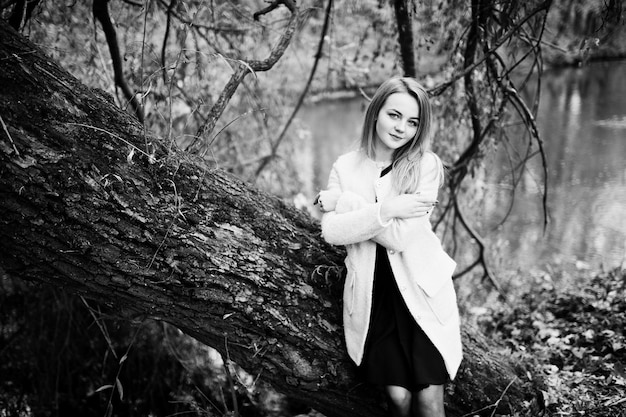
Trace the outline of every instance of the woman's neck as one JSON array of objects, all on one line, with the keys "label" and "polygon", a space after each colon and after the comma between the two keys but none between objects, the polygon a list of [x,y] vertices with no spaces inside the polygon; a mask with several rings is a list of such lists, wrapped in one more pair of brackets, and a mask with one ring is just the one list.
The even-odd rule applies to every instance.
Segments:
[{"label": "woman's neck", "polygon": [[387,165],[391,163],[393,159],[393,151],[391,150],[386,151],[382,151],[379,149],[375,149],[374,156],[373,160],[378,164],[383,164],[381,163],[387,164]]}]

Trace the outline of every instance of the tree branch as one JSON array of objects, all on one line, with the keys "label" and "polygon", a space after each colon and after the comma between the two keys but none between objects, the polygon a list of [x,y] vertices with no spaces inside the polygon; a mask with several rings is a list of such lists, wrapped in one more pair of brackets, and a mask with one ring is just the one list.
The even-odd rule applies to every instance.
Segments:
[{"label": "tree branch", "polygon": [[[536,99],[534,105],[534,110],[529,109],[524,99],[520,96],[519,92],[510,76],[512,69],[507,67],[505,62],[498,53],[494,53],[487,59],[488,67],[494,72],[496,71],[491,61],[495,57],[503,68],[503,75],[495,77],[496,81],[504,95],[503,102],[510,102],[524,124],[529,134],[530,138],[535,140],[538,146],[541,159],[543,174],[542,208],[543,211],[544,231],[547,226],[549,216],[547,203],[548,187],[547,157],[543,145],[543,141],[539,133],[535,116],[537,110],[540,85],[537,85]],[[539,42],[531,49],[535,54],[535,58],[533,66],[530,72],[536,64],[540,73],[542,67],[537,62],[540,55]],[[545,26],[546,17],[545,15],[541,28],[542,33]],[[523,163],[528,160],[528,157],[523,159]]]},{"label": "tree branch", "polygon": [[481,265],[484,272],[484,278],[488,278],[501,297],[505,299],[504,293],[503,293],[499,284],[488,266],[485,254],[485,245],[481,237],[469,224],[466,220],[458,204],[457,200],[455,200],[454,205],[456,216],[459,220],[465,229],[475,241],[479,248],[479,253],[476,259],[472,264],[453,276],[453,279],[457,279],[464,275],[477,266]]},{"label": "tree branch", "polygon": [[[457,207],[458,192],[464,179],[468,175],[470,162],[475,160],[485,139],[493,132],[506,108],[509,103],[520,116],[532,139],[537,141],[544,166],[544,183],[547,179],[545,158],[535,119],[532,112],[514,87],[509,75],[512,70],[499,56],[497,50],[498,46],[521,30],[523,25],[533,16],[548,7],[550,2],[545,2],[535,8],[497,41],[495,46],[490,47],[487,35],[499,31],[489,26],[491,20],[502,26],[505,22],[498,23],[492,4],[485,0],[472,0],[471,22],[467,36],[464,58],[464,70],[447,82],[432,90],[438,95],[462,74],[464,80],[465,96],[471,122],[471,140],[450,169],[451,177],[449,184],[451,203],[446,206],[446,210],[437,223],[443,221],[446,214],[454,207],[453,215],[475,240],[479,247],[479,254],[476,260],[454,277],[462,276],[481,264],[487,277],[499,288],[490,271],[485,258],[484,245],[480,236],[471,227]],[[478,103],[474,74],[481,64],[485,64],[486,83],[492,86],[491,104],[491,108],[483,109],[483,105]],[[531,53],[535,53],[535,63],[529,71],[532,72],[540,59],[540,52],[537,45],[532,45],[531,51],[525,53],[524,57]],[[482,44],[482,58],[476,59],[479,44]],[[544,192],[544,214],[547,213],[546,196]],[[490,118],[483,128],[484,114]],[[547,14],[545,13],[541,25],[543,31]],[[498,70],[495,60],[501,64],[502,70]],[[516,67],[519,61],[511,66]],[[544,219],[545,228],[547,215]]]},{"label": "tree branch", "polygon": [[101,23],[110,52],[113,65],[115,83],[122,91],[126,100],[131,104],[133,110],[139,121],[143,122],[144,118],[143,108],[136,95],[131,89],[127,83],[124,75],[121,55],[115,29],[110,18],[108,10],[108,0],[94,0],[92,9],[94,17]]},{"label": "tree branch", "polygon": [[429,88],[429,93],[434,96],[438,96],[457,81],[473,71],[484,62],[488,54],[490,54],[494,52],[514,35],[518,32],[519,28],[535,15],[540,12],[545,10],[547,12],[553,0],[547,0],[541,4],[530,12],[501,37],[488,52],[478,61],[474,62],[472,66],[464,68],[465,69],[448,80],[430,89]]},{"label": "tree branch", "polygon": [[206,138],[213,130],[217,121],[240,84],[249,72],[266,71],[272,68],[284,53],[292,38],[296,29],[304,19],[304,15],[295,8],[285,31],[281,36],[278,42],[272,49],[269,56],[263,60],[238,60],[235,65],[235,70],[230,79],[222,91],[218,99],[214,104],[205,118],[204,122],[198,129],[194,139],[187,149],[197,151],[198,147],[205,148],[210,141]]},{"label": "tree branch", "polygon": [[[9,24],[17,30],[25,26],[26,23],[31,19],[32,13],[35,8],[40,2],[42,0],[17,0],[15,3],[14,8],[8,20]],[[3,6],[0,10],[4,8]]]},{"label": "tree branch", "polygon": [[293,14],[296,8],[295,0],[275,0],[269,5],[265,8],[253,14],[253,20],[258,21],[260,16],[267,14],[279,7],[281,5],[286,6]]},{"label": "tree branch", "polygon": [[403,71],[405,76],[413,77],[417,76],[416,62],[415,58],[414,37],[411,13],[409,7],[411,2],[404,0],[394,0],[393,2],[398,32],[398,43],[401,52]]},{"label": "tree branch", "polygon": [[[197,22],[192,19],[185,18],[174,10],[172,10],[170,14],[183,24],[192,26],[198,33],[198,29],[204,29],[208,31],[217,32],[240,33],[244,33],[248,30],[246,28],[228,27],[221,27],[210,25],[204,24],[200,22]],[[167,3],[163,0],[158,0],[157,4],[162,6],[166,10],[168,9],[170,4]]]},{"label": "tree branch", "polygon": [[163,38],[162,46],[161,51],[161,63],[163,78],[164,85],[168,84],[167,83],[166,53],[169,35],[171,28],[171,24],[172,12],[175,6],[176,6],[177,0],[170,0],[169,4],[166,11],[166,23],[165,32]]},{"label": "tree branch", "polygon": [[255,173],[254,177],[257,178],[269,162],[269,161],[275,157],[279,146],[284,138],[288,129],[304,101],[304,100],[312,82],[322,55],[324,43],[329,26],[333,0],[328,0],[325,18],[319,41],[314,63],[304,88],[300,95],[295,107],[286,123],[274,144],[272,146],[270,154],[262,158],[261,163]]}]

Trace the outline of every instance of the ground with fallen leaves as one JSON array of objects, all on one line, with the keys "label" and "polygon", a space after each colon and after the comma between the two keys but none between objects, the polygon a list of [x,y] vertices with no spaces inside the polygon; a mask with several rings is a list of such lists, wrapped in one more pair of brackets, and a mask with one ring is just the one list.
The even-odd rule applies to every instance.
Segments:
[{"label": "ground with fallen leaves", "polygon": [[554,284],[545,279],[516,299],[515,303],[497,304],[485,311],[476,320],[488,335],[501,340],[504,345],[511,349],[511,354],[536,362],[536,366],[544,375],[546,386],[543,393],[548,416],[564,416],[626,417],[626,340],[625,336],[626,314],[626,269],[618,269],[601,273],[590,280],[556,290]]}]

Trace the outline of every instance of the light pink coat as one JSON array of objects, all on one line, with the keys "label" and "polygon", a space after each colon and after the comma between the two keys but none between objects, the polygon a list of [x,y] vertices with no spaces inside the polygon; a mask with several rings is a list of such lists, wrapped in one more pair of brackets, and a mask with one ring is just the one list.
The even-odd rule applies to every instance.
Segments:
[{"label": "light pink coat", "polygon": [[[348,353],[357,365],[361,364],[371,313],[376,242],[386,248],[395,279],[411,314],[442,355],[451,380],[455,377],[462,358],[459,318],[455,291],[451,277],[456,264],[444,251],[439,240],[433,231],[428,216],[408,219],[393,219],[384,224],[381,220],[380,213],[381,202],[397,194],[391,184],[391,175],[380,177],[381,169],[361,151],[353,151],[339,157],[334,164],[329,178],[328,189],[321,194],[323,198],[331,199],[334,194],[337,201],[334,210],[324,214],[321,222],[323,238],[332,245],[346,245],[347,253],[346,262],[347,272],[343,297],[344,330]],[[420,195],[435,200],[438,192],[440,159],[433,153],[428,152],[422,157],[420,181],[418,191]]]}]

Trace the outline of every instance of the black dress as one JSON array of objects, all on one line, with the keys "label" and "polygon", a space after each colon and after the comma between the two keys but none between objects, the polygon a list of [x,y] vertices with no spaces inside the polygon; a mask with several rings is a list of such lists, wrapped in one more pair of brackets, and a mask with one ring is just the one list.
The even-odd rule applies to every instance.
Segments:
[{"label": "black dress", "polygon": [[[442,385],[448,380],[448,374],[442,356],[410,314],[398,287],[389,263],[386,249],[377,243],[372,310],[369,330],[363,359],[360,370],[367,381],[379,385],[392,385],[404,387],[413,392],[418,391],[430,385]],[[381,177],[389,172],[390,166],[381,173]]]}]

